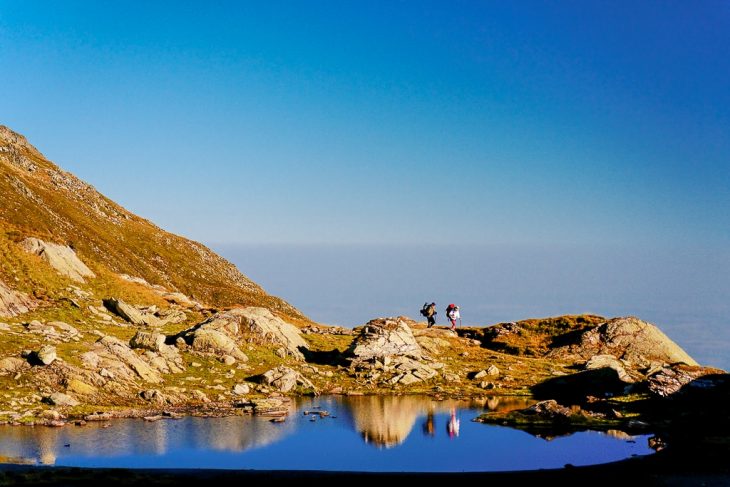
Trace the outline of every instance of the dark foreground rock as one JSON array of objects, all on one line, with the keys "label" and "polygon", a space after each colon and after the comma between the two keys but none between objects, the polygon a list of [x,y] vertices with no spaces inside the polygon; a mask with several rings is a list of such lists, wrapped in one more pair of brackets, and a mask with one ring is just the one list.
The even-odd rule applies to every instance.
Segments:
[{"label": "dark foreground rock", "polygon": [[386,473],[359,472],[222,470],[148,469],[95,469],[60,467],[42,467],[10,465],[0,466],[0,485],[85,486],[122,486],[213,485],[226,486],[231,485],[262,486],[279,485],[302,481],[305,485],[328,486],[342,486],[352,482],[364,482],[368,485],[410,485],[435,482],[457,482],[463,485],[512,485],[604,486],[629,485],[654,486],[730,486],[730,469],[724,457],[710,456],[677,457],[669,454],[658,453],[654,455],[594,466],[526,471],[497,472],[435,473],[410,473],[406,472]]}]

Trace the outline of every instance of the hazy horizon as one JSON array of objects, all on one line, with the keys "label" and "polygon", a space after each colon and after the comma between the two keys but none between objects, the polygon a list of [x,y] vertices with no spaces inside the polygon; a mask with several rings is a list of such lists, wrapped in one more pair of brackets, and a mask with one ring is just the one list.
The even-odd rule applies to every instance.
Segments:
[{"label": "hazy horizon", "polygon": [[592,313],[606,317],[634,316],[654,324],[703,365],[713,365],[730,371],[730,357],[726,352],[730,343],[730,302],[730,249],[627,249],[622,246],[562,246],[390,245],[208,245],[238,266],[241,271],[269,292],[286,300],[317,322],[348,327],[358,326],[376,317],[405,315],[419,320],[418,310],[425,301],[435,301],[439,312],[436,323],[445,325],[444,309],[449,302],[460,304],[463,326],[482,326],[525,319],[572,314]]}]

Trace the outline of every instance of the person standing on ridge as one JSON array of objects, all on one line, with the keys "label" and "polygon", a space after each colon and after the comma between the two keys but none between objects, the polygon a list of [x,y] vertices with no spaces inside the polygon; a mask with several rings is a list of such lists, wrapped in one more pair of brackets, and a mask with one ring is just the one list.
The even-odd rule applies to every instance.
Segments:
[{"label": "person standing on ridge", "polygon": [[460,314],[459,307],[454,304],[449,304],[446,310],[447,317],[451,323],[451,330],[456,330],[456,322],[457,318],[460,322]]},{"label": "person standing on ridge", "polygon": [[427,327],[429,328],[435,325],[436,321],[435,320],[435,315],[437,314],[436,307],[436,303],[433,302],[429,304],[425,302],[421,312],[427,319],[428,324]]}]

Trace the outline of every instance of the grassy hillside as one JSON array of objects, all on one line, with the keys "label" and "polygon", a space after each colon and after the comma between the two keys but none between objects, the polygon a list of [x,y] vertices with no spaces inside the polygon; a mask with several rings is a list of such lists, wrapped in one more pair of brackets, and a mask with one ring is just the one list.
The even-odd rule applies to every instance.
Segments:
[{"label": "grassy hillside", "polygon": [[[4,126],[0,127],[0,279],[15,288],[44,299],[44,295],[56,293],[68,284],[68,280],[56,274],[38,258],[23,251],[17,244],[27,237],[36,237],[49,242],[71,246],[77,254],[98,276],[88,284],[95,288],[108,288],[104,294],[117,293],[124,297],[129,293],[142,292],[141,287],[120,281],[117,274],[127,274],[184,294],[206,305],[217,308],[239,305],[263,306],[292,321],[302,324],[310,321],[303,314],[282,299],[270,295],[240,272],[236,267],[201,244],[164,231],[149,221],[131,213],[98,192],[90,185],[64,171],[48,160],[23,137]],[[154,296],[150,293],[144,302],[153,302]]]}]

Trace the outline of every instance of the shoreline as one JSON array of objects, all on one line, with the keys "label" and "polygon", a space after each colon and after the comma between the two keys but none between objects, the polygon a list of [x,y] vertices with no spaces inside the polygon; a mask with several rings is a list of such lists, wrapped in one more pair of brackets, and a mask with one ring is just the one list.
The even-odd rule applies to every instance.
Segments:
[{"label": "shoreline", "polygon": [[342,486],[343,482],[359,481],[398,482],[432,480],[467,481],[558,482],[561,486],[580,485],[614,485],[618,482],[628,481],[632,484],[650,486],[681,486],[686,485],[723,486],[730,485],[730,467],[722,455],[697,458],[663,452],[603,464],[575,467],[567,465],[563,468],[516,471],[443,473],[399,472],[366,472],[287,470],[172,469],[155,469],[99,468],[44,466],[6,464],[0,465],[0,485],[97,486],[102,481],[104,486],[127,485],[135,486],[154,485],[177,485],[195,482],[214,482],[220,485],[260,485],[297,480],[316,481],[318,486]]}]

